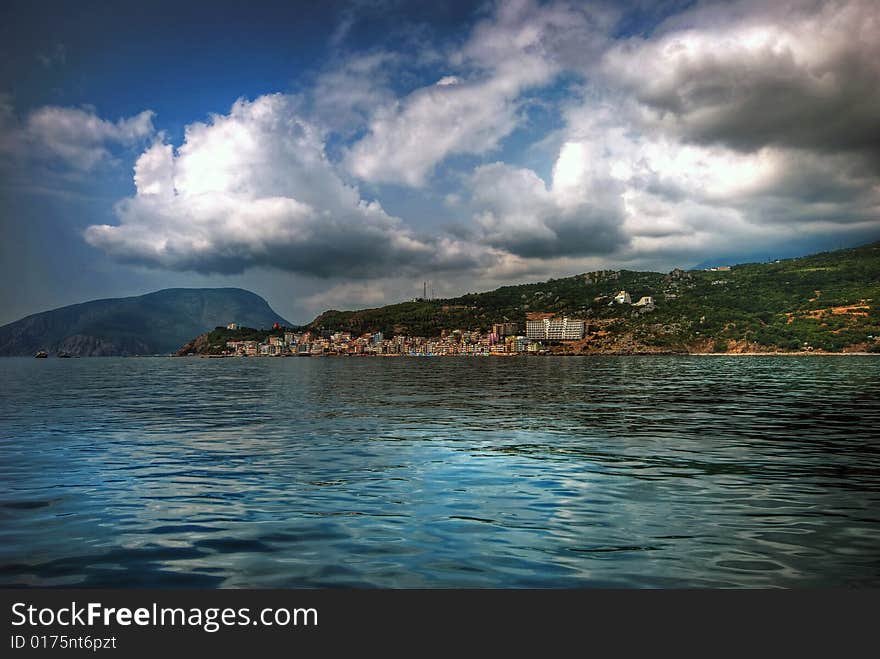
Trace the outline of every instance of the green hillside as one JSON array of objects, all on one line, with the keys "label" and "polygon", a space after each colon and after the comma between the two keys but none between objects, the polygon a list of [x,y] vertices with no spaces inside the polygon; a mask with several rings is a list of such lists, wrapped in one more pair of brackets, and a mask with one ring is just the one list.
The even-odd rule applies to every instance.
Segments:
[{"label": "green hillside", "polygon": [[[736,265],[725,271],[692,270],[667,273],[623,271],[600,271],[537,283],[503,287],[493,291],[440,300],[408,302],[360,311],[326,311],[309,324],[312,328],[350,331],[357,333],[380,331],[386,334],[437,335],[443,328],[489,329],[494,322],[508,321],[524,322],[529,312],[551,312],[587,318],[608,337],[624,337],[636,347],[691,351],[759,349],[802,350],[805,346],[817,350],[874,349],[873,336],[880,336],[880,242],[864,246],[775,262]],[[624,289],[635,303],[642,296],[652,296],[656,306],[651,312],[640,313],[633,305],[609,305],[612,296]]]}]

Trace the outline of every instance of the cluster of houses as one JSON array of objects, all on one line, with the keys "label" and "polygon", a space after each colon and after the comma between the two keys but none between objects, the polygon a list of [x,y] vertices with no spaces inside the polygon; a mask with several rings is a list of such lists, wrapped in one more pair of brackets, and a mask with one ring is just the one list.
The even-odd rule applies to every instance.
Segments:
[{"label": "cluster of houses", "polygon": [[654,310],[655,306],[654,300],[652,296],[642,296],[637,302],[633,303],[632,302],[630,294],[625,290],[621,290],[615,295],[609,303],[608,306],[620,305],[628,305],[648,311]]},{"label": "cluster of houses", "polygon": [[[380,332],[357,335],[344,331],[292,331],[279,328],[263,340],[232,340],[227,342],[225,354],[232,356],[310,356],[333,355],[392,356],[475,356],[544,353],[548,344],[583,340],[588,333],[586,320],[547,313],[529,313],[523,329],[521,323],[507,322],[494,324],[490,332],[471,331],[458,329],[442,331],[439,337],[426,338],[417,336],[399,335],[387,338]],[[643,296],[634,304],[628,291],[622,290],[611,298],[609,305],[631,305],[639,314],[651,311],[656,307],[652,296]],[[230,323],[226,329],[235,330],[240,329],[236,323]]]},{"label": "cluster of houses", "polygon": [[[232,356],[311,356],[334,355],[389,356],[478,356],[540,353],[544,351],[546,342],[581,340],[587,331],[585,321],[562,317],[527,321],[526,334],[521,333],[521,325],[517,323],[499,323],[494,325],[491,332],[457,330],[443,330],[440,336],[431,338],[401,335],[386,338],[381,332],[354,335],[350,332],[310,331],[283,331],[269,335],[264,341],[246,340],[235,340],[226,342],[226,354]],[[227,329],[238,329],[237,324],[231,323]]]}]

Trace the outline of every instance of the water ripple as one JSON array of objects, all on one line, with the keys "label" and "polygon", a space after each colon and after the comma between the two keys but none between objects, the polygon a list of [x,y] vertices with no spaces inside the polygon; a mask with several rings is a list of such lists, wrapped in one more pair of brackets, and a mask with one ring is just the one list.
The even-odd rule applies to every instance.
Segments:
[{"label": "water ripple", "polygon": [[0,585],[299,587],[789,587],[880,586],[880,398],[880,359],[866,357],[642,358],[567,358],[391,360],[293,359],[4,359],[0,390]]}]

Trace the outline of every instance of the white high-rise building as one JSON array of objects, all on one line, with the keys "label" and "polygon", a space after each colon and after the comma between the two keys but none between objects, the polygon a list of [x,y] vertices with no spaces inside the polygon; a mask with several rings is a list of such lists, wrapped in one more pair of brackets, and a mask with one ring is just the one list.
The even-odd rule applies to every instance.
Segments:
[{"label": "white high-rise building", "polygon": [[526,324],[526,335],[529,340],[561,341],[582,339],[585,334],[585,321],[566,317],[557,317],[533,321],[529,320]]}]

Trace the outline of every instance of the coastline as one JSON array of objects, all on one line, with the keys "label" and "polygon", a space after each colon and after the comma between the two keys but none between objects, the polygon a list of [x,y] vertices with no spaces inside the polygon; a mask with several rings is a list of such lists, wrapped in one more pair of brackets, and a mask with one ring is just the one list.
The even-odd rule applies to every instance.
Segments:
[{"label": "coastline", "polygon": [[687,353],[688,355],[703,356],[778,356],[829,356],[833,357],[850,356],[860,356],[879,357],[880,353],[874,353],[862,351],[858,352],[829,352],[807,351],[800,351],[796,352],[755,352],[733,353]]},{"label": "coastline", "polygon": [[[804,357],[808,356],[833,357],[880,357],[880,352],[853,351],[847,352],[802,351],[792,352],[753,351],[745,352],[690,352],[668,351],[609,351],[605,352],[570,353],[503,353],[446,355],[438,354],[420,354],[416,355],[398,354],[309,354],[309,358],[397,359],[402,358],[420,359],[451,358],[505,358],[582,357],[668,357],[672,356],[685,357],[695,356],[704,357]],[[162,358],[229,359],[274,359],[296,357],[296,355],[258,355],[254,356],[201,354],[178,355],[174,354],[151,354],[149,355],[97,355],[75,356],[75,359],[132,358]],[[33,359],[33,355],[0,355],[0,358],[23,359]],[[52,354],[50,361],[59,359]]]},{"label": "coastline", "polygon": [[[685,357],[695,356],[708,357],[797,357],[811,356],[832,357],[880,357],[880,353],[864,352],[831,352],[809,351],[785,352],[696,352],[652,351],[638,352],[610,351],[606,352],[572,353],[545,353],[541,354],[527,353],[464,354],[452,355],[430,354],[409,355],[403,354],[383,354],[379,355],[361,354],[311,354],[309,358],[397,359],[404,358],[420,359],[429,358],[510,358],[577,357],[668,357],[672,356]],[[204,359],[273,359],[294,357],[294,355],[260,356],[226,355],[166,355],[177,358],[184,357]]]}]

